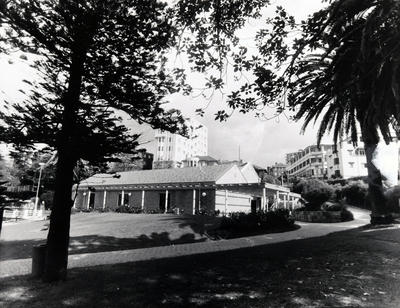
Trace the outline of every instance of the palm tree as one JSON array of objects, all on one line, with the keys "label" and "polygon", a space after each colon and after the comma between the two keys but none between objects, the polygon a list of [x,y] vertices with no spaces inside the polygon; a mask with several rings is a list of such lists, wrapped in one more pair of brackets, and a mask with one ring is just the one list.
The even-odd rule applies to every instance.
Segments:
[{"label": "palm tree", "polygon": [[316,53],[298,58],[294,73],[295,78],[288,88],[290,106],[297,110],[296,119],[304,119],[303,131],[312,122],[322,117],[318,133],[318,143],[326,132],[333,131],[335,145],[343,135],[350,135],[354,145],[358,142],[357,135],[361,133],[366,153],[369,182],[369,200],[372,208],[371,223],[386,223],[392,220],[385,201],[383,186],[384,177],[378,165],[374,162],[378,149],[378,143],[381,138],[388,144],[394,137],[391,131],[396,130],[400,119],[400,0],[340,0],[332,3],[329,7],[310,18],[308,24],[315,22],[317,16],[323,29],[316,27],[307,34],[311,38],[306,44],[314,43]]},{"label": "palm tree", "polygon": [[[361,133],[365,145],[369,181],[369,200],[372,208],[371,223],[386,223],[392,220],[385,201],[383,185],[384,177],[376,162],[378,143],[382,138],[388,145],[393,139],[393,129],[398,133],[397,124],[400,120],[400,0],[337,0],[332,2],[324,9],[317,12],[302,24],[302,36],[294,42],[292,50],[284,44],[288,34],[286,27],[292,29],[296,26],[292,19],[281,9],[272,21],[272,30],[263,30],[258,35],[260,51],[265,60],[265,65],[260,65],[255,69],[256,81],[256,93],[261,96],[265,105],[276,105],[278,101],[282,102],[282,89],[287,100],[283,100],[283,106],[278,104],[279,110],[284,110],[288,107],[295,112],[295,120],[304,120],[303,131],[311,123],[321,119],[317,138],[319,143],[324,134],[333,131],[335,146],[344,134],[351,137],[354,146],[359,141],[357,136]],[[278,70],[269,68],[275,63]]]}]

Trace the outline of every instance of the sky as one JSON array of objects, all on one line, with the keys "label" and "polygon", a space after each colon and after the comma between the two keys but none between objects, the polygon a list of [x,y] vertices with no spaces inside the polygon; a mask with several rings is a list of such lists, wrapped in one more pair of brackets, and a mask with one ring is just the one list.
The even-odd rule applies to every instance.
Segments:
[{"label": "sky", "polygon": [[[240,157],[245,160],[265,167],[285,160],[285,153],[296,151],[316,142],[316,128],[310,127],[304,134],[300,135],[301,122],[297,123],[291,122],[283,116],[267,121],[258,120],[251,114],[244,115],[235,113],[227,122],[218,122],[214,120],[214,114],[217,110],[224,109],[224,97],[218,93],[214,95],[211,102],[205,111],[204,117],[200,117],[195,114],[195,110],[200,107],[204,107],[207,103],[206,99],[198,95],[186,96],[175,94],[167,98],[171,103],[165,106],[180,109],[185,116],[195,118],[208,128],[209,136],[209,155],[219,159],[233,160],[238,159],[240,146]],[[23,87],[23,79],[31,80],[35,78],[34,72],[19,58],[12,59],[10,64],[10,57],[2,55],[0,59],[0,99],[17,101],[24,96],[17,90]],[[264,18],[271,15],[277,5],[283,6],[298,20],[304,19],[310,14],[323,7],[322,0],[271,0],[272,4],[264,13]],[[241,40],[246,43],[250,51],[254,46],[253,39],[257,30],[263,25],[263,19],[256,21],[251,21],[238,33]],[[129,121],[128,125],[137,133],[142,133],[141,140],[151,153],[155,148],[154,142],[147,142],[152,140],[153,133],[149,127],[137,125]],[[195,84],[201,81],[199,76],[192,74],[188,79]],[[228,86],[233,83],[233,76],[227,76]],[[331,142],[330,138],[326,138],[323,142]]]}]

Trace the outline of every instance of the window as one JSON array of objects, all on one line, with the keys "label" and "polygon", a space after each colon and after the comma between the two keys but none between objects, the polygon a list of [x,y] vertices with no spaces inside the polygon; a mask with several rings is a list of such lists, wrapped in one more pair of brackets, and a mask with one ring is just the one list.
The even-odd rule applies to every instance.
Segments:
[{"label": "window", "polygon": [[339,158],[334,158],[334,164],[337,165],[339,164]]}]

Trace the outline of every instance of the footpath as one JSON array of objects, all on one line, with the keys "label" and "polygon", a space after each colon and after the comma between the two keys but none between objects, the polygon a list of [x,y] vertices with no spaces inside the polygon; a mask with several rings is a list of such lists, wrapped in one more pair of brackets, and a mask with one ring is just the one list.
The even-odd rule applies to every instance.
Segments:
[{"label": "footpath", "polygon": [[[369,223],[369,211],[351,207],[348,208],[354,214],[354,220],[349,222],[327,224],[319,223],[296,223],[302,227],[293,231],[255,236],[226,240],[209,241],[203,242],[148,248],[125,250],[92,253],[69,255],[68,268],[86,267],[110,264],[125,263],[168,258],[217,252],[260,246],[276,243],[295,240],[324,236],[334,232],[344,231],[360,227]],[[0,262],[0,278],[13,276],[30,274],[31,270],[32,258],[24,259],[8,260]]]}]

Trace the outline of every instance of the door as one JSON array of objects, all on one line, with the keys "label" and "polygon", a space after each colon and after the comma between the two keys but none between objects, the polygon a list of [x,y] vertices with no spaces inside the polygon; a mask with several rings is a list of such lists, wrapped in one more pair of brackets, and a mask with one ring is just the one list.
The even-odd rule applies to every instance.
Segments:
[{"label": "door", "polygon": [[95,195],[95,193],[91,193],[90,195],[89,204],[89,209],[94,209]]},{"label": "door", "polygon": [[[160,193],[159,196],[159,211],[162,213],[166,212],[165,211],[165,205],[166,197],[166,193]],[[167,212],[170,208],[170,195],[168,196],[167,207]]]}]

